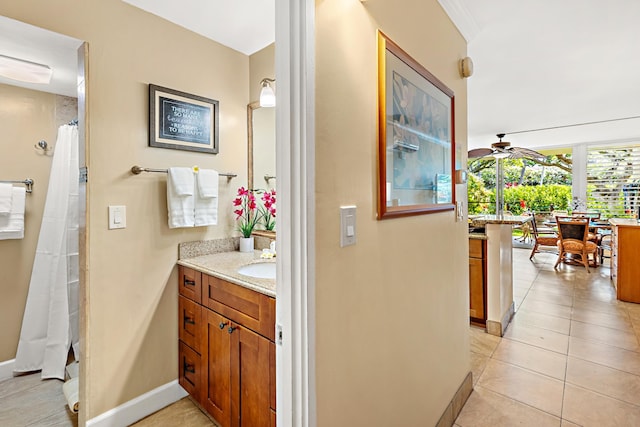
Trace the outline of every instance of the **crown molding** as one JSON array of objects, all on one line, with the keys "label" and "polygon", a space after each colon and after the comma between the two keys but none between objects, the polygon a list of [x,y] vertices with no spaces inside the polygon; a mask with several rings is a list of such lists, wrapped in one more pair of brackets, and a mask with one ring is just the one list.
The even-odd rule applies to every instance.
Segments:
[{"label": "crown molding", "polygon": [[468,8],[464,5],[463,0],[437,0],[440,4],[459,31],[468,43],[472,41],[480,31],[480,27]]}]

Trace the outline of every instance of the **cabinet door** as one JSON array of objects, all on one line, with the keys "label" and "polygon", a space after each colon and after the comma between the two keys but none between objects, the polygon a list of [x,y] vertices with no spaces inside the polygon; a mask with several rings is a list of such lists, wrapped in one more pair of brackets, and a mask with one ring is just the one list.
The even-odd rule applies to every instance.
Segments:
[{"label": "cabinet door", "polygon": [[640,265],[638,261],[640,258],[640,228],[636,226],[631,227],[617,227],[617,257],[616,261],[617,265],[617,297],[619,300],[636,303],[640,303]]},{"label": "cabinet door", "polygon": [[469,286],[470,308],[470,317],[474,320],[484,322],[486,319],[485,307],[484,276],[484,260],[476,258],[469,258]]},{"label": "cabinet door", "polygon": [[[232,334],[231,357],[231,364],[232,426],[253,427],[270,427],[271,423],[270,392],[270,341],[248,329],[234,324],[235,329]],[[238,424],[233,421],[237,420]]]},{"label": "cabinet door", "polygon": [[238,424],[232,423],[231,412],[231,351],[230,347],[233,334],[229,334],[229,328],[233,326],[228,319],[210,310],[203,308],[202,342],[207,347],[202,356],[202,407],[218,422],[221,427],[230,427]]}]

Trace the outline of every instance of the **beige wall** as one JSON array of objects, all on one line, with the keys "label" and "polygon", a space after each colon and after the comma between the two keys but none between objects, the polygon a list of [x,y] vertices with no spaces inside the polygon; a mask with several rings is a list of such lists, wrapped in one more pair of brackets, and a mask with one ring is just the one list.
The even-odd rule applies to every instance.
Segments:
[{"label": "beige wall", "polygon": [[[455,221],[454,211],[381,221],[376,220],[377,138],[377,73],[376,30],[380,29],[455,92],[456,141],[466,150],[466,85],[457,72],[457,61],[466,55],[466,44],[436,0],[361,1],[355,0],[317,0],[316,16],[316,247],[317,409],[319,426],[434,426],[470,369],[468,335],[468,250],[466,223]],[[339,247],[339,206],[357,204],[357,245],[345,248]]]},{"label": "beige wall", "polygon": [[[250,76],[249,80],[250,96],[251,102],[258,101],[261,89],[260,81],[265,78],[275,79],[275,43],[272,43],[263,49],[255,53],[250,56]],[[275,91],[277,81],[271,84]]]},{"label": "beige wall", "polygon": [[[19,2],[2,2],[0,14],[89,42],[88,108],[89,112],[89,247],[87,332],[84,359],[86,396],[83,417],[91,418],[154,388],[177,378],[177,247],[180,242],[229,236],[235,227],[230,206],[237,187],[246,184],[246,106],[249,101],[249,62],[248,57],[117,0],[59,0],[48,2],[27,0]],[[148,147],[147,131],[148,109],[148,82],[218,100],[220,104],[220,154],[214,155]],[[169,230],[167,225],[166,176],[159,174],[130,175],[129,170],[135,164],[155,168],[193,165],[238,173],[238,177],[230,182],[220,180],[219,226]],[[109,204],[127,205],[127,229],[107,230],[107,208]]]}]

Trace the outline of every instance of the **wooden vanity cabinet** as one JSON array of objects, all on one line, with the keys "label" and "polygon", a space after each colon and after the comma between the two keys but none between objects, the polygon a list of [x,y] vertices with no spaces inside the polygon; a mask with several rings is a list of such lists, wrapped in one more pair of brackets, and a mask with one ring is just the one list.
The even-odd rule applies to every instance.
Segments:
[{"label": "wooden vanity cabinet", "polygon": [[200,304],[201,296],[201,273],[179,265],[179,299],[178,303],[179,309],[178,317],[179,327],[179,382],[182,387],[199,402],[201,397],[202,348],[200,344],[202,317],[202,309]]},{"label": "wooden vanity cabinet", "polygon": [[209,352],[205,363],[207,367],[202,378],[202,386],[204,393],[202,404],[205,410],[223,427],[248,426],[269,426],[271,422],[269,353],[272,342],[250,330],[213,311],[205,309],[204,334],[208,344]]},{"label": "wooden vanity cabinet", "polygon": [[469,289],[470,311],[470,321],[478,324],[485,325],[487,317],[486,303],[487,299],[486,274],[486,240],[478,239],[469,239]]},{"label": "wooden vanity cabinet", "polygon": [[[180,320],[180,383],[222,427],[275,427],[275,299],[263,294],[206,274],[202,274],[201,306],[180,296],[180,318],[189,317],[199,308],[200,317],[194,326],[188,321]],[[193,368],[191,362],[196,356],[200,358],[198,368]],[[191,346],[187,344],[194,334],[196,343]]]}]

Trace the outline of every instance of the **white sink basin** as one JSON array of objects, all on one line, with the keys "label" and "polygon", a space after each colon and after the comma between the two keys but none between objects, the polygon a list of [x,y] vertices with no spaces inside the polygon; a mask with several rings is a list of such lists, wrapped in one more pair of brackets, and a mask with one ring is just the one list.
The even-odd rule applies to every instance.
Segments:
[{"label": "white sink basin", "polygon": [[237,270],[239,274],[255,278],[272,279],[276,279],[276,263],[272,262],[264,262],[262,263],[255,263],[246,265],[241,267]]}]

